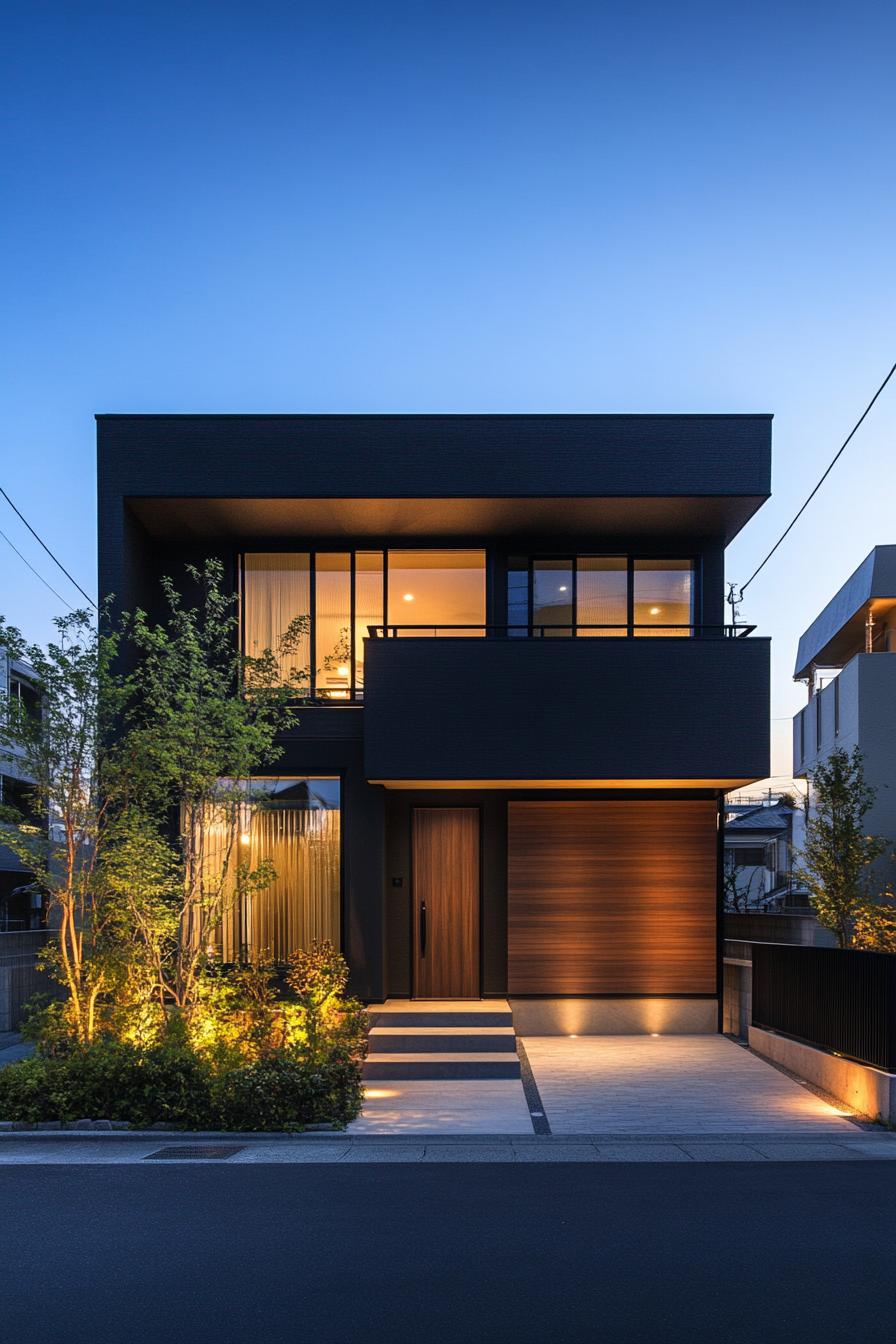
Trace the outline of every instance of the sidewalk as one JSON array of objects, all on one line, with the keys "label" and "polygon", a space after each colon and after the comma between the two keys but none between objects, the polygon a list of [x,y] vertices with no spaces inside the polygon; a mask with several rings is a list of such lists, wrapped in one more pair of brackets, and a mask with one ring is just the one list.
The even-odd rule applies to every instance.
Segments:
[{"label": "sidewalk", "polygon": [[384,1137],[324,1134],[258,1136],[234,1134],[140,1134],[18,1133],[0,1136],[0,1165],[35,1164],[95,1165],[149,1163],[154,1166],[172,1161],[267,1164],[295,1163],[572,1162],[840,1162],[896,1159],[896,1132],[856,1130],[814,1138],[796,1136],[791,1132],[767,1133],[760,1136],[657,1134],[641,1139],[629,1135],[555,1136],[484,1135],[476,1137]]}]

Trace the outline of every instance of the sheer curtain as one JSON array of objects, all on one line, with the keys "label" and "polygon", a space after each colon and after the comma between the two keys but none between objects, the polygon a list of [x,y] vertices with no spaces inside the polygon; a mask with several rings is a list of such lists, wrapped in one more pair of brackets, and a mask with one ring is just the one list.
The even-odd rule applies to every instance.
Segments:
[{"label": "sheer curtain", "polygon": [[[310,586],[310,555],[306,553],[246,553],[243,558],[244,598],[243,626],[244,630],[244,650],[247,655],[258,656],[267,648],[276,649],[291,622],[298,617],[309,618],[311,601]],[[280,658],[281,673],[285,681],[297,670],[307,679],[310,671],[310,631],[306,629],[298,649]]]},{"label": "sheer curtain", "polygon": [[277,961],[285,961],[294,950],[308,947],[313,939],[328,939],[338,948],[340,941],[340,813],[335,808],[276,808],[257,812],[252,821],[250,859],[253,868],[268,858],[278,874],[270,886],[249,900],[246,918],[249,948],[253,954],[268,953]]}]

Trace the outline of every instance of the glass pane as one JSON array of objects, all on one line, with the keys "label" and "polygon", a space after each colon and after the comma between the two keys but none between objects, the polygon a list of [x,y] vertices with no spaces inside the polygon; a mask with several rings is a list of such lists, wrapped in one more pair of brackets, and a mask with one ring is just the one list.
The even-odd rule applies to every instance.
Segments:
[{"label": "glass pane", "polygon": [[686,636],[691,633],[692,621],[693,585],[692,562],[679,560],[643,560],[634,561],[634,611],[635,635],[648,636]]},{"label": "glass pane", "polygon": [[[388,621],[390,629],[399,628],[397,633],[420,636],[450,635],[455,636],[482,636],[486,618],[485,550],[390,550],[388,554]],[[408,625],[422,628],[402,631]]]},{"label": "glass pane", "polygon": [[384,618],[383,603],[383,553],[379,551],[356,552],[355,599],[355,676],[356,694],[359,698],[363,695],[364,675],[364,639],[369,637],[369,626],[382,626]]},{"label": "glass pane", "polygon": [[350,553],[319,553],[315,554],[315,689],[318,697],[333,700],[346,700],[350,698],[351,680],[351,626]]},{"label": "glass pane", "polygon": [[[243,647],[246,655],[258,657],[268,647],[276,652],[283,681],[293,680],[307,694],[310,668],[310,556],[306,553],[250,553],[243,556],[244,590],[243,621]],[[287,651],[279,648],[291,624],[297,618],[303,623]]]},{"label": "glass pane", "polygon": [[573,619],[573,584],[572,561],[567,559],[549,560],[538,559],[533,564],[533,608],[532,619],[534,627],[544,626],[550,628],[543,630],[545,635],[571,635]]},{"label": "glass pane", "polygon": [[525,637],[528,632],[528,611],[529,581],[528,560],[520,557],[514,557],[508,560],[507,579],[507,615],[508,635],[515,637]]},{"label": "glass pane", "polygon": [[[240,859],[252,872],[269,860],[276,874],[269,886],[252,894],[243,892],[235,881],[216,940],[218,951],[225,961],[267,956],[284,963],[295,949],[308,948],[314,939],[326,939],[340,947],[340,780],[323,778],[252,779],[237,838]],[[220,822],[212,822],[207,849],[210,854],[220,848]]]},{"label": "glass pane", "polygon": [[577,561],[577,633],[581,636],[623,636],[627,633],[628,615],[628,564],[625,556],[579,557]]}]

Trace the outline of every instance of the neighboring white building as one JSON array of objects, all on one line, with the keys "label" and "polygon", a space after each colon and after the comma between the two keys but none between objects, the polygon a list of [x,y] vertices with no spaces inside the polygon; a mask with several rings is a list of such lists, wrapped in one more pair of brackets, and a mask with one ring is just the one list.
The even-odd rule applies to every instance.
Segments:
[{"label": "neighboring white building", "polygon": [[[43,921],[42,896],[32,888],[32,874],[24,868],[15,854],[0,843],[0,933],[40,927]],[[40,694],[33,671],[28,664],[11,659],[0,650],[0,692],[21,701],[33,713],[40,714]],[[29,811],[28,786],[30,781],[14,747],[0,758],[0,803]]]},{"label": "neighboring white building", "polygon": [[802,842],[803,810],[785,795],[772,798],[727,803],[724,835],[725,891],[726,908],[762,912],[803,911],[809,908],[808,896],[793,875],[794,854]]},{"label": "neighboring white building", "polygon": [[[876,547],[801,637],[793,677],[808,682],[809,704],[794,717],[793,749],[794,775],[806,777],[814,766],[839,747],[849,752],[856,746],[863,752],[866,782],[876,791],[875,801],[866,818],[868,832],[889,839],[896,850],[896,656],[882,656],[896,654],[896,544]],[[896,865],[890,853],[877,864],[881,883],[896,882]]]}]

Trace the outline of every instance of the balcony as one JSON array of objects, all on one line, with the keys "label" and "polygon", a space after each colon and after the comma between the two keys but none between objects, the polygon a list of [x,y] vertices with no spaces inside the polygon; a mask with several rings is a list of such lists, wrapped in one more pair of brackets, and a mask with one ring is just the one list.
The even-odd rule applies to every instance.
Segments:
[{"label": "balcony", "polygon": [[637,627],[580,627],[574,637],[548,627],[428,627],[388,626],[365,640],[365,768],[368,779],[394,786],[452,784],[674,786],[736,787],[769,772],[769,640],[749,637],[750,627],[662,627],[665,632]]}]

